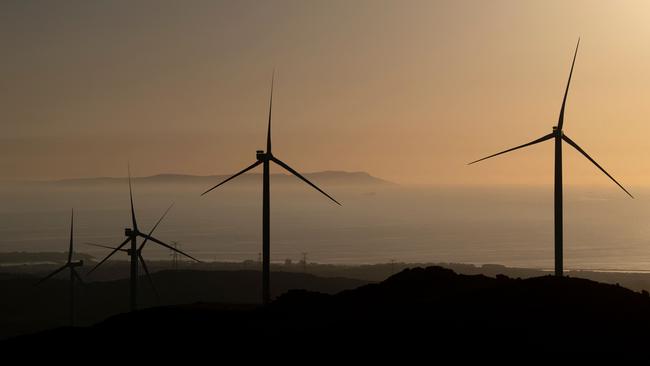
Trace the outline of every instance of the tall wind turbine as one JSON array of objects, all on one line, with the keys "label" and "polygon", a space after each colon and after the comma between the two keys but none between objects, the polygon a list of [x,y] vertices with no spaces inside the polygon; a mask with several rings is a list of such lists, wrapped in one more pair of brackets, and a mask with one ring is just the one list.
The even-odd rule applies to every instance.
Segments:
[{"label": "tall wind turbine", "polygon": [[563,215],[562,168],[562,142],[563,140],[583,155],[632,198],[634,198],[629,192],[593,159],[576,143],[563,132],[564,114],[567,97],[580,40],[578,39],[561,107],[557,126],[553,126],[552,132],[540,138],[528,143],[503,151],[469,163],[469,165],[515,150],[537,144],[550,139],[554,139],[555,143],[555,166],[554,189],[554,219],[555,241],[555,276],[563,276]]},{"label": "tall wind turbine", "polygon": [[[141,262],[148,276],[149,275],[147,267],[141,254],[142,249],[147,242],[150,241],[183,255],[198,262],[199,260],[167,244],[152,236],[153,232],[158,226],[172,206],[167,209],[153,227],[148,234],[141,232],[138,227],[134,208],[131,181],[130,168],[128,179],[129,187],[132,228],[125,228],[125,234],[126,238],[121,244],[116,247],[101,261],[92,269],[88,272],[88,276],[93,272],[107,260],[117,252],[122,250],[130,241],[130,248],[125,250],[130,257],[130,310],[135,311],[137,307],[137,291],[138,269],[138,262]],[[138,237],[145,239],[138,249],[137,242]]]},{"label": "tall wind turbine", "polygon": [[341,204],[295,170],[272,154],[271,133],[272,101],[273,93],[274,73],[271,84],[271,90],[269,108],[267,136],[267,148],[265,153],[263,150],[257,150],[256,155],[257,161],[248,167],[239,172],[204,192],[202,196],[229,181],[261,164],[263,165],[263,220],[262,224],[263,230],[263,277],[262,300],[264,304],[270,303],[270,202],[270,175],[269,171],[271,162],[275,163],[300,179],[318,191],[337,204]]},{"label": "tall wind turbine", "polygon": [[35,284],[37,286],[59,273],[67,268],[70,272],[69,289],[69,322],[70,326],[74,326],[75,318],[75,299],[74,295],[75,281],[76,280],[83,284],[83,282],[81,278],[74,268],[83,266],[83,260],[76,261],[72,261],[73,251],[73,236],[74,216],[74,212],[72,209],[71,216],[71,222],[70,233],[69,248],[67,262],[61,267],[48,275]]}]

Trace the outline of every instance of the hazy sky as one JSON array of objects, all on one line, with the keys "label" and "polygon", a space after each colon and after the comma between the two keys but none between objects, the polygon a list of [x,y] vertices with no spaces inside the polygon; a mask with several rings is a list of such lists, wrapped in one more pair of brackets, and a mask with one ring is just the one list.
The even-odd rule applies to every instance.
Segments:
[{"label": "hazy sky", "polygon": [[[3,49],[0,65],[0,179],[43,179],[124,174],[129,160],[137,176],[169,172],[196,174],[231,173],[252,163],[257,148],[263,148],[271,69],[277,68],[274,114],[274,153],[301,171],[360,170],[401,183],[433,184],[552,183],[552,142],[468,168],[466,162],[547,134],[556,121],[577,36],[582,38],[566,113],[565,132],[626,186],[649,185],[650,136],[650,1],[369,1],[87,1],[4,1],[0,2],[0,39]],[[567,145],[565,149],[565,181],[570,184],[609,185],[608,180]]]}]

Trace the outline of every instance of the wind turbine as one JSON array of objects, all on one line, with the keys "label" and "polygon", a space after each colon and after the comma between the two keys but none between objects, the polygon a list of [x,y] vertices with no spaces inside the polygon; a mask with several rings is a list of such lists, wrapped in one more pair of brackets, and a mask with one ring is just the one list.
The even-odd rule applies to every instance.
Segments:
[{"label": "wind turbine", "polygon": [[67,268],[70,272],[69,305],[69,318],[70,326],[74,326],[75,314],[75,299],[74,295],[75,279],[82,283],[84,282],[74,268],[83,266],[83,260],[76,261],[72,261],[73,251],[73,236],[74,216],[74,212],[72,209],[71,216],[71,223],[70,232],[69,249],[67,261],[64,265],[39,281],[35,285],[37,286],[59,273]]},{"label": "wind turbine", "polygon": [[562,172],[562,141],[567,143],[583,155],[632,198],[634,198],[630,193],[576,143],[563,132],[564,114],[567,97],[580,40],[578,39],[561,107],[557,126],[553,126],[552,132],[540,138],[528,143],[503,151],[469,163],[469,165],[515,150],[537,144],[550,139],[554,139],[555,143],[555,165],[554,188],[554,210],[555,266],[555,276],[563,276],[563,209]]},{"label": "wind turbine", "polygon": [[[93,268],[88,272],[88,276],[92,273],[107,260],[117,252],[120,251],[130,242],[131,244],[129,249],[125,249],[130,258],[130,310],[135,311],[137,307],[137,291],[138,269],[138,262],[140,261],[149,277],[149,273],[146,264],[142,256],[142,250],[147,242],[151,241],[166,248],[179,253],[198,262],[199,260],[167,244],[152,236],[154,231],[166,215],[173,205],[168,208],[153,227],[148,234],[141,232],[138,227],[134,208],[131,181],[130,168],[128,179],[129,187],[132,228],[125,228],[125,233],[126,239],[119,245],[113,248],[109,254]],[[139,247],[137,245],[138,237],[145,239]]]},{"label": "wind turbine", "polygon": [[272,102],[273,92],[274,74],[273,74],[271,86],[268,121],[267,138],[267,147],[266,152],[257,149],[256,156],[257,161],[248,167],[228,178],[211,188],[201,194],[202,196],[240,175],[260,165],[263,165],[263,221],[262,225],[263,229],[263,281],[262,296],[263,304],[268,304],[270,301],[270,204],[270,163],[273,162],[297,177],[318,191],[337,204],[341,204],[295,170],[272,154],[271,133]]},{"label": "wind turbine", "polygon": [[[136,251],[138,259],[144,270],[148,281],[155,295],[158,302],[160,301],[160,297],[158,292],[153,282],[153,280],[148,270],[147,264],[142,255],[142,250],[146,243],[146,239],[138,248]],[[127,249],[114,247],[95,243],[86,242],[85,244],[87,245],[104,248],[108,249],[115,250],[125,253],[130,256],[131,254],[131,249]],[[151,235],[151,232],[148,234]]]}]

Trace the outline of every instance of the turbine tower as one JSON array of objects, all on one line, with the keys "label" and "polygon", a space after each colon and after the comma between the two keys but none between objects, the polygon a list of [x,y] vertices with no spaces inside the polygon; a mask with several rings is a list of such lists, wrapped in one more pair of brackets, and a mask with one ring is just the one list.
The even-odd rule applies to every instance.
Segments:
[{"label": "turbine tower", "polygon": [[[130,258],[130,310],[134,312],[137,308],[137,291],[138,269],[138,262],[140,261],[146,273],[149,277],[149,272],[142,256],[142,250],[147,242],[151,241],[159,245],[199,262],[199,260],[167,244],[152,236],[154,231],[166,215],[173,205],[168,208],[153,227],[148,234],[141,232],[138,227],[134,208],[131,181],[130,168],[128,179],[129,187],[132,228],[125,228],[125,233],[126,239],[119,245],[113,248],[109,254],[92,269],[88,273],[89,276],[93,272],[118,251],[126,251]],[[138,237],[145,239],[139,247],[137,245]],[[130,242],[130,249],[122,249]]]},{"label": "turbine tower", "polygon": [[561,107],[557,125],[552,127],[552,132],[540,138],[528,143],[494,154],[472,162],[467,165],[469,165],[503,154],[515,150],[537,144],[550,139],[554,139],[555,143],[555,160],[554,183],[554,230],[555,252],[555,276],[563,276],[563,202],[562,179],[562,141],[567,143],[583,155],[632,198],[634,198],[630,193],[576,143],[563,132],[564,115],[567,97],[580,41],[580,39],[578,39]]},{"label": "turbine tower", "polygon": [[[171,252],[172,260],[172,268],[176,271],[178,270],[180,258],[177,252],[173,251]],[[180,244],[178,242],[174,241],[172,243],[174,248],[178,248]]]},{"label": "turbine tower", "polygon": [[257,160],[253,164],[211,188],[201,194],[202,196],[240,175],[260,165],[263,165],[263,220],[262,224],[263,240],[262,256],[263,258],[263,275],[262,298],[263,304],[268,304],[271,298],[270,291],[270,175],[269,171],[271,162],[275,163],[306,183],[339,205],[341,204],[295,170],[272,154],[271,131],[272,103],[273,92],[274,74],[273,75],[271,85],[267,134],[267,147],[266,152],[262,150],[257,150],[256,155]]},{"label": "turbine tower", "polygon": [[75,299],[74,295],[75,281],[76,280],[83,284],[83,281],[79,275],[75,268],[83,266],[83,260],[76,261],[72,261],[73,251],[73,236],[74,216],[74,212],[72,209],[71,217],[69,248],[67,262],[61,267],[48,275],[35,284],[37,286],[59,273],[67,268],[70,272],[69,289],[69,322],[70,326],[74,326],[75,320]]}]

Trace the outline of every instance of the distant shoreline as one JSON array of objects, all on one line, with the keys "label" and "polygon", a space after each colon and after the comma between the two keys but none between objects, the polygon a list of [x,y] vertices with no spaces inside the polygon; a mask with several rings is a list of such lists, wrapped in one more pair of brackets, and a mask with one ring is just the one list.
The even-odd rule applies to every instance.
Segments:
[{"label": "distant shoreline", "polygon": [[[536,271],[552,273],[554,268],[515,266],[511,266],[495,263],[444,262],[389,262],[367,263],[360,262],[356,263],[342,263],[309,261],[307,266],[319,267],[357,268],[379,266],[395,266],[400,268],[438,266],[448,267],[461,266],[471,266],[479,270],[483,269],[491,271],[506,270]],[[25,266],[41,266],[58,265],[65,262],[67,253],[63,252],[0,252],[0,268],[7,268]],[[599,273],[629,273],[650,274],[650,269],[586,268],[565,268],[566,273],[594,272]],[[204,265],[219,265],[236,266],[240,265],[248,267],[257,263],[253,260],[204,260]],[[281,267],[294,267],[303,265],[302,261],[295,261],[288,264],[281,260],[271,261],[272,266]],[[88,264],[97,262],[95,257],[86,253],[78,253],[74,255],[82,257]],[[149,262],[163,265],[172,263],[172,259],[150,259]],[[128,259],[116,259],[112,262],[121,263],[128,263]],[[188,262],[181,260],[181,264],[190,264]],[[25,260],[20,260],[21,256]],[[15,258],[12,262],[11,258]]]}]

